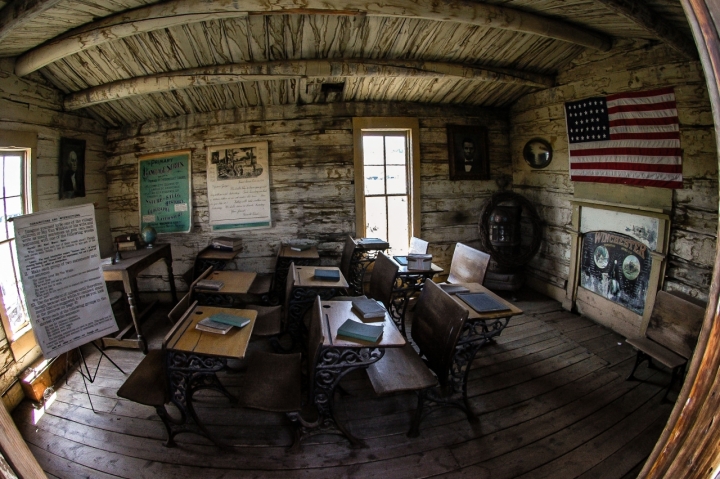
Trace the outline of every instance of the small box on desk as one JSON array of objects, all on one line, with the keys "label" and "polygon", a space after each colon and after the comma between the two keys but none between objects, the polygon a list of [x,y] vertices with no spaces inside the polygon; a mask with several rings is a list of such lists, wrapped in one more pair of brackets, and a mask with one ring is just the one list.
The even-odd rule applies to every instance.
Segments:
[{"label": "small box on desk", "polygon": [[432,254],[407,254],[407,266],[408,270],[417,270],[426,271],[431,269],[432,261]]}]

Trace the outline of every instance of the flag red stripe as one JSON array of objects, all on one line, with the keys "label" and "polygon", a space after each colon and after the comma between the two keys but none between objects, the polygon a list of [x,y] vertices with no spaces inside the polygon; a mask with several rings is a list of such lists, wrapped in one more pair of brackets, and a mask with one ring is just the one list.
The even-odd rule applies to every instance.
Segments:
[{"label": "flag red stripe", "polygon": [[639,179],[619,178],[600,177],[588,176],[571,176],[572,181],[584,182],[617,183],[635,186],[649,186],[670,188],[677,189],[682,189],[683,185],[682,181],[672,181],[650,180]]},{"label": "flag red stripe", "polygon": [[634,118],[612,119],[608,122],[610,127],[622,126],[643,125],[647,126],[658,125],[663,125],[678,124],[678,118],[674,116],[674,117],[643,118]]},{"label": "flag red stripe", "polygon": [[663,140],[667,139],[672,140],[680,140],[680,135],[678,131],[670,131],[668,132],[659,132],[637,133],[612,133],[611,131],[610,138],[612,140],[625,140],[629,139],[646,140]]},{"label": "flag red stripe", "polygon": [[611,101],[619,99],[630,98],[637,98],[657,96],[662,95],[674,93],[674,88],[672,87],[663,88],[649,91],[628,92],[609,95],[606,98],[607,101]]},{"label": "flag red stripe", "polygon": [[682,153],[682,149],[678,148],[608,148],[586,149],[580,149],[574,150],[570,145],[570,157],[589,156],[623,156],[627,155],[636,156],[644,156],[655,157],[660,156],[664,157],[673,156],[680,157]]},{"label": "flag red stripe", "polygon": [[592,170],[612,170],[635,171],[641,171],[663,173],[682,173],[682,165],[672,165],[632,163],[616,163],[595,162],[591,163],[571,163],[570,169],[573,171]]},{"label": "flag red stripe", "polygon": [[625,112],[648,111],[661,110],[667,110],[676,109],[676,101],[669,101],[667,102],[662,102],[646,104],[641,104],[619,105],[611,107],[608,107],[608,112],[609,114]]}]

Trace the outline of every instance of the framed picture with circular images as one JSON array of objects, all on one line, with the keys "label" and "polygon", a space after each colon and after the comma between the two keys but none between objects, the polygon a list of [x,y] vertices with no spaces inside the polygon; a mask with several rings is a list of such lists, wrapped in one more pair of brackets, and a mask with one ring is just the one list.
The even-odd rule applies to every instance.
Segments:
[{"label": "framed picture with circular images", "polygon": [[553,153],[552,148],[549,142],[541,138],[533,138],[526,143],[522,152],[524,160],[534,169],[539,169],[547,167],[552,160]]}]

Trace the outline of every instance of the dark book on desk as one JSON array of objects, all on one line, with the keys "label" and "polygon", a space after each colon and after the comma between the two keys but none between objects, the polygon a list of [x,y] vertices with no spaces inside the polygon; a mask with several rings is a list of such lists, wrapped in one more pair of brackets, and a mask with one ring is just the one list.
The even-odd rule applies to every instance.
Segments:
[{"label": "dark book on desk", "polygon": [[461,299],[474,310],[479,313],[488,312],[507,311],[511,310],[507,306],[495,300],[495,299],[484,293],[458,293],[457,297]]},{"label": "dark book on desk", "polygon": [[375,325],[365,324],[348,318],[337,330],[337,336],[351,339],[358,339],[370,342],[377,342],[383,333],[383,325]]},{"label": "dark book on desk", "polygon": [[250,323],[251,319],[227,313],[216,313],[205,319],[218,323],[225,325],[234,326],[240,328],[245,326]]},{"label": "dark book on desk", "polygon": [[469,292],[469,289],[463,286],[454,284],[444,283],[439,284],[440,288],[450,295],[460,293],[465,293]]},{"label": "dark book on desk", "polygon": [[308,244],[294,244],[290,245],[290,250],[299,252],[304,251],[311,249],[312,245]]},{"label": "dark book on desk", "polygon": [[386,311],[384,307],[376,301],[364,296],[363,296],[352,299],[352,309],[361,319],[369,321],[376,320],[384,320]]},{"label": "dark book on desk", "polygon": [[195,289],[207,290],[218,291],[224,286],[224,282],[217,280],[212,280],[204,279],[198,281],[195,285]]},{"label": "dark book on desk", "polygon": [[386,241],[379,238],[359,238],[356,242],[363,244],[382,244],[387,243]]},{"label": "dark book on desk", "polygon": [[212,320],[211,317],[207,317],[197,323],[195,327],[197,330],[219,334],[226,334],[232,329],[232,325],[222,323]]},{"label": "dark book on desk", "polygon": [[393,256],[394,260],[400,265],[402,266],[406,266],[408,265],[408,261],[407,256]]},{"label": "dark book on desk", "polygon": [[324,281],[340,281],[340,271],[336,269],[324,269],[316,268],[314,271],[314,279]]}]

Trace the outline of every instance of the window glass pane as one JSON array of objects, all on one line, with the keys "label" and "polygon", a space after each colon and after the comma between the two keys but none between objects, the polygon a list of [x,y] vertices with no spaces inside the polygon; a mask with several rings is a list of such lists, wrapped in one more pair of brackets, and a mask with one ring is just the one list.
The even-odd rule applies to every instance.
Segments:
[{"label": "window glass pane", "polygon": [[407,196],[388,196],[388,241],[391,245],[390,254],[406,254],[409,235],[409,220]]},{"label": "window glass pane", "polygon": [[386,139],[386,161],[388,165],[406,165],[406,159],[405,136],[388,136]]},{"label": "window glass pane", "polygon": [[14,332],[21,328],[26,322],[26,316],[21,298],[18,289],[20,283],[16,283],[13,271],[16,271],[16,262],[13,257],[14,242],[5,242],[0,245],[0,271],[4,272],[0,277],[0,288],[2,291],[3,301],[10,323],[12,332]]},{"label": "window glass pane", "polygon": [[4,196],[18,196],[22,194],[23,177],[22,160],[21,156],[14,155],[10,156],[6,154],[4,164]]},{"label": "window glass pane", "polygon": [[[18,196],[14,197],[6,198],[5,201],[6,214],[7,218],[11,218],[22,215],[24,211],[23,202],[22,198]],[[14,223],[10,220],[7,225],[8,235],[9,238],[14,238]]]},{"label": "window glass pane", "polygon": [[380,195],[385,193],[385,174],[383,166],[366,166],[364,170],[365,174],[364,190],[366,195]]},{"label": "window glass pane", "polygon": [[387,194],[403,194],[407,193],[406,171],[404,166],[388,166],[386,170],[387,180]]},{"label": "window glass pane", "polygon": [[5,201],[0,200],[0,241],[8,240],[7,229],[10,226],[6,220],[5,207]]},{"label": "window glass pane", "polygon": [[363,135],[363,159],[364,165],[381,165],[384,163],[383,146],[383,136],[375,135]]},{"label": "window glass pane", "polygon": [[366,237],[374,237],[382,239],[387,239],[387,227],[386,204],[386,197],[381,196],[379,197],[365,197],[365,204],[366,226]]}]

